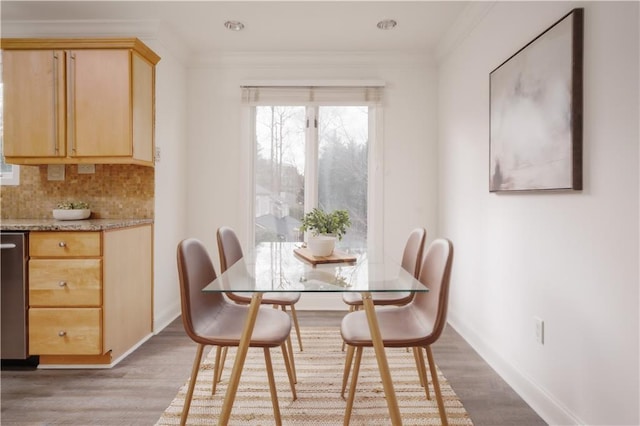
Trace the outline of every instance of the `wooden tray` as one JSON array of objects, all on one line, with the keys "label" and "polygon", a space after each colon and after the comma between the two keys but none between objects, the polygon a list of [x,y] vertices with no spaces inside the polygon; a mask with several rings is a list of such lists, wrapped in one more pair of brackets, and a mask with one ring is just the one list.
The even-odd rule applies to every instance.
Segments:
[{"label": "wooden tray", "polygon": [[331,263],[344,263],[355,262],[358,258],[354,255],[348,254],[334,249],[333,253],[330,256],[322,257],[313,256],[308,248],[297,248],[293,250],[295,254],[313,265]]}]

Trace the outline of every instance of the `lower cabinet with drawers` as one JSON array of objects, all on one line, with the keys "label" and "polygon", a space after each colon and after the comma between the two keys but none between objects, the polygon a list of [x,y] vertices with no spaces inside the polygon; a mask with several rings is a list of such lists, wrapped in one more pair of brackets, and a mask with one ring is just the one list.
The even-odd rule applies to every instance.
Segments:
[{"label": "lower cabinet with drawers", "polygon": [[31,232],[29,238],[29,354],[40,356],[40,365],[113,365],[152,335],[152,225],[139,226],[100,231],[45,231]]}]

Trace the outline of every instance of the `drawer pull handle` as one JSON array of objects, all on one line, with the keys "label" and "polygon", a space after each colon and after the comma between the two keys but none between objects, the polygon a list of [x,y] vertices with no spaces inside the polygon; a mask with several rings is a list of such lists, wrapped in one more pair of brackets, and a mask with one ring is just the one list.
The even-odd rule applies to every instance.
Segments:
[{"label": "drawer pull handle", "polygon": [[66,247],[66,242],[62,241],[61,240],[58,244],[58,246],[62,248]]},{"label": "drawer pull handle", "polygon": [[61,287],[63,287],[67,286],[67,282],[63,281],[61,281],[57,284]]},{"label": "drawer pull handle", "polygon": [[58,334],[59,337],[65,337],[66,335],[66,331],[59,331]]}]

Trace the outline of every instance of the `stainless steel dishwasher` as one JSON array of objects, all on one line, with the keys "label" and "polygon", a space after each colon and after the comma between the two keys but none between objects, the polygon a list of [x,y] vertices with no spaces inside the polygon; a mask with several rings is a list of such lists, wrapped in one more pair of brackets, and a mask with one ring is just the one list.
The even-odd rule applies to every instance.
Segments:
[{"label": "stainless steel dishwasher", "polygon": [[28,298],[27,287],[28,233],[22,232],[0,232],[0,284],[1,310],[0,359],[5,360],[23,360],[28,358],[28,324],[27,320]]}]

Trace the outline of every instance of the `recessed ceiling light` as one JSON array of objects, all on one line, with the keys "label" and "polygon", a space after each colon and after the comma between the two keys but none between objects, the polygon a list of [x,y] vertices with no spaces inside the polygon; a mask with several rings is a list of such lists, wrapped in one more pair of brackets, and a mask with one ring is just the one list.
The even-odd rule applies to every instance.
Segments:
[{"label": "recessed ceiling light", "polygon": [[240,31],[244,29],[244,25],[242,22],[238,21],[225,21],[224,26],[228,29],[234,31]]},{"label": "recessed ceiling light", "polygon": [[397,26],[397,22],[395,20],[391,19],[384,19],[377,23],[377,27],[382,30],[388,30],[392,29]]}]

